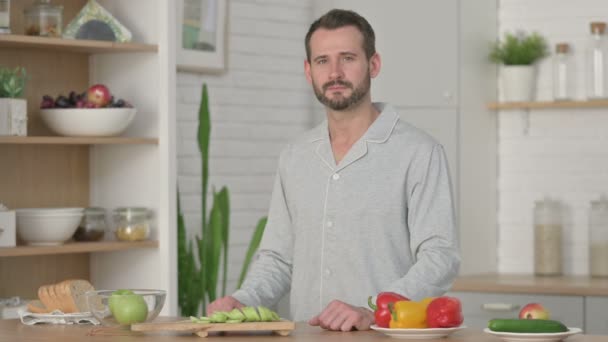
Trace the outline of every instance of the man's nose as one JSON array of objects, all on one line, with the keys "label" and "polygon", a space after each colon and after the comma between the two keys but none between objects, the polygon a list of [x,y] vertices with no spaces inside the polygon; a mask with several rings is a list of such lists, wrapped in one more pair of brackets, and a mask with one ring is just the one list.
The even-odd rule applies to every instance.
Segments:
[{"label": "man's nose", "polygon": [[343,78],[343,70],[341,65],[337,60],[336,62],[332,62],[330,68],[330,75],[329,75],[332,80],[335,79],[339,79]]}]

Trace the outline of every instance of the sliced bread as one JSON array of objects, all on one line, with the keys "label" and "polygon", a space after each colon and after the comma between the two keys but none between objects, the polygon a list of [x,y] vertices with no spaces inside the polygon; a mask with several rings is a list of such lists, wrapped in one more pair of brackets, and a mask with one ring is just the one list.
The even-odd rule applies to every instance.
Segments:
[{"label": "sliced bread", "polygon": [[78,279],[73,280],[68,280],[64,282],[64,286],[68,295],[67,303],[71,309],[75,309],[74,313],[75,312],[84,312],[89,311],[87,301],[85,294],[86,292],[95,290],[91,283],[86,280]]},{"label": "sliced bread", "polygon": [[48,313],[49,311],[40,300],[34,300],[29,302],[27,307],[29,312],[36,313]]}]

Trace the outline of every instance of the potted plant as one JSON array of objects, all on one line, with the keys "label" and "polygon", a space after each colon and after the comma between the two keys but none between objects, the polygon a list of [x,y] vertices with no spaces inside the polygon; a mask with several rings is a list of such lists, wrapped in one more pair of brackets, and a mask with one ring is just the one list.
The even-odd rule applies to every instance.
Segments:
[{"label": "potted plant", "polygon": [[27,104],[26,100],[22,98],[25,89],[25,85],[27,77],[25,69],[21,67],[13,69],[0,66],[0,135],[16,135],[23,136],[27,135]]},{"label": "potted plant", "polygon": [[514,34],[507,32],[503,41],[497,41],[493,46],[490,55],[491,60],[502,65],[501,72],[501,77],[504,99],[506,102],[516,102],[529,101],[533,99],[535,86],[536,76],[535,63],[541,59],[548,55],[547,43],[543,37],[537,33],[528,34],[521,32]]}]

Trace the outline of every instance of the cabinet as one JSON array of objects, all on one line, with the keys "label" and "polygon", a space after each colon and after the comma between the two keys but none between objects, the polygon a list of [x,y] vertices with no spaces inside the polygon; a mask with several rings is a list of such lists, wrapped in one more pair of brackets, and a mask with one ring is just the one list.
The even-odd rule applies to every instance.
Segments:
[{"label": "cabinet", "polygon": [[491,293],[456,292],[447,294],[461,299],[464,318],[464,326],[482,329],[487,327],[488,321],[495,318],[517,318],[519,312],[526,304],[536,302],[542,303],[549,310],[552,319],[558,320],[570,327],[584,327],[584,315],[585,309],[583,296],[576,296],[539,295],[519,294]]},{"label": "cabinet", "polygon": [[461,300],[464,317],[464,326],[482,329],[486,327],[489,320],[495,318],[516,318],[522,307],[529,303],[536,302],[541,303],[551,312],[551,318],[561,321],[569,327],[581,327],[585,334],[598,335],[608,334],[608,319],[605,313],[608,302],[608,297],[600,296],[576,295],[517,294],[513,293],[469,292],[453,291],[446,295],[457,297]]},{"label": "cabinet", "polygon": [[313,12],[315,19],[332,8],[353,9],[369,20],[376,34],[376,46],[382,61],[382,69],[379,76],[372,81],[372,101],[390,102],[398,108],[402,119],[430,133],[443,144],[449,161],[460,229],[462,258],[461,274],[496,271],[497,153],[497,123],[495,115],[483,105],[496,98],[496,66],[487,61],[487,49],[497,36],[497,5],[495,1],[473,0],[449,1],[401,0],[387,0],[380,3],[364,0],[342,0],[318,1],[314,2]]},{"label": "cabinet", "polygon": [[[72,277],[88,278],[98,289],[131,288],[152,288],[168,290],[163,314],[177,315],[176,250],[175,110],[175,7],[172,0],[98,0],[100,4],[116,16],[133,34],[133,43],[125,44],[23,36],[23,8],[30,6],[33,0],[11,2],[11,35],[0,35],[0,64],[12,67],[21,66],[26,68],[30,77],[25,95],[28,103],[28,137],[0,137],[0,201],[12,208],[30,207],[99,206],[110,209],[120,206],[146,206],[154,211],[152,241],[134,244],[111,242],[69,245],[51,248],[18,247],[0,250],[0,297],[19,295],[25,298],[34,298],[39,285]],[[39,102],[43,95],[67,94],[71,90],[83,90],[95,83],[107,84],[114,94],[130,101],[138,110],[135,120],[121,137],[103,138],[55,137],[42,123],[38,114]],[[52,2],[64,5],[64,24],[68,23],[85,4],[87,0],[56,0]]]}]

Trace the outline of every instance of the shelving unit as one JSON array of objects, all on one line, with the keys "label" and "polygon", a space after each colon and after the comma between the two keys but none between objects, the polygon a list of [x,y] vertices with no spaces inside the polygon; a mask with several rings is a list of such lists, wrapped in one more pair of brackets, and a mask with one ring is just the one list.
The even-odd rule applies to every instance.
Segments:
[{"label": "shelving unit", "polygon": [[543,101],[521,102],[495,102],[487,104],[487,108],[491,110],[522,110],[523,130],[524,135],[527,135],[529,131],[530,122],[529,118],[530,110],[561,109],[589,108],[587,109],[608,107],[608,100],[588,100],[584,101]]},{"label": "shelving unit", "polygon": [[0,136],[0,144],[45,145],[43,144],[54,145],[110,145],[114,144],[119,145],[158,145],[158,138],[141,138],[119,137],[66,137],[44,136],[40,136],[34,137],[30,136],[26,137],[12,136],[4,137]]},{"label": "shelving unit", "polygon": [[[130,288],[153,288],[166,290],[168,294],[162,314],[177,315],[176,246],[175,104],[175,65],[176,15],[173,0],[97,0],[133,33],[133,42],[126,43],[27,36],[23,35],[23,9],[32,5],[34,0],[11,1],[11,35],[0,35],[0,65],[26,68],[29,78],[25,93],[28,109],[28,137],[0,137],[0,202],[11,208],[44,207],[80,207],[97,206],[109,209],[125,206],[148,207],[154,212],[151,240],[139,242],[104,241],[85,243],[69,243],[59,246],[20,246],[0,249],[0,298],[19,296],[26,299],[35,298],[39,286],[71,278],[89,279],[97,289]],[[96,82],[107,85],[114,96],[127,100],[137,108],[137,114],[127,130],[120,137],[64,137],[54,135],[41,120],[38,107],[43,95],[66,95],[71,91],[83,91]],[[63,25],[70,22],[88,0],[53,0],[54,4],[63,5]]]},{"label": "shelving unit", "polygon": [[30,256],[45,255],[68,254],[88,253],[117,251],[126,250],[146,248],[158,248],[158,241],[150,241],[129,242],[115,241],[85,242],[73,242],[62,245],[54,246],[28,246],[6,247],[0,247],[0,257],[9,257]]},{"label": "shelving unit", "polygon": [[487,108],[491,110],[519,110],[542,109],[557,109],[564,108],[562,109],[573,108],[595,108],[608,107],[608,100],[593,100],[589,101],[552,101],[530,102],[512,102],[502,103],[496,102],[487,104]]}]

